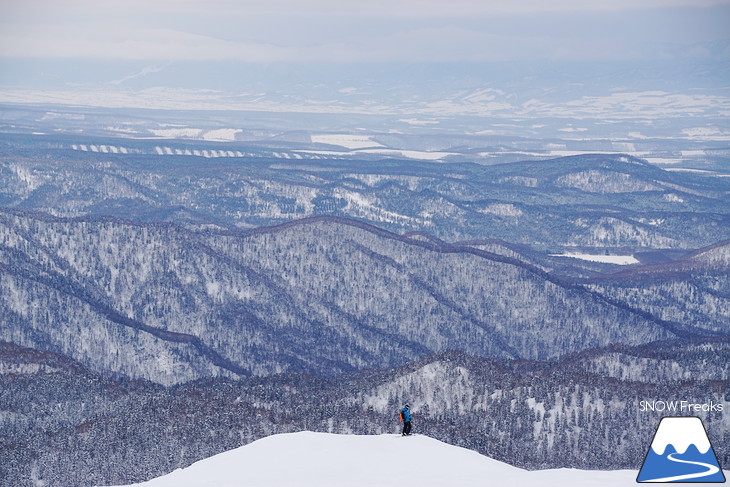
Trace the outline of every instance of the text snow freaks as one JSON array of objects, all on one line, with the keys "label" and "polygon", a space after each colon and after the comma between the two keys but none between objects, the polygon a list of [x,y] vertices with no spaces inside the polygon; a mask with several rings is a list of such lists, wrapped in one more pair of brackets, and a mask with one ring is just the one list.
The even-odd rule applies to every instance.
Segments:
[{"label": "text snow freaks", "polygon": [[708,403],[694,403],[682,400],[667,401],[641,400],[639,406],[640,412],[645,412],[649,411],[686,413],[709,412],[723,412],[723,404],[712,401]]}]

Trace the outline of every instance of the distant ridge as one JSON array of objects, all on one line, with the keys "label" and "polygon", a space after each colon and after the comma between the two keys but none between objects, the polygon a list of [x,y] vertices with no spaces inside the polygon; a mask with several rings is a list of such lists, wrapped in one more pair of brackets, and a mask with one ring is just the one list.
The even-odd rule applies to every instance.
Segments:
[{"label": "distant ridge", "polygon": [[[730,210],[726,200],[729,179],[706,174],[669,172],[628,155],[596,153],[493,165],[469,163],[435,163],[415,160],[369,159],[364,163],[352,154],[314,162],[288,158],[259,144],[234,157],[213,159],[179,155],[155,155],[157,140],[133,141],[146,154],[96,153],[67,150],[70,136],[61,136],[57,144],[40,137],[18,137],[24,141],[2,148],[8,163],[0,167],[1,205],[67,216],[111,216],[131,221],[172,222],[192,229],[225,228],[232,230],[261,227],[319,215],[339,216],[361,220],[397,233],[426,232],[444,241],[471,241],[498,237],[509,242],[527,245],[541,251],[555,252],[581,248],[644,251],[661,249],[686,250],[699,248],[730,237],[726,220]],[[118,142],[100,138],[93,143],[109,147]],[[184,140],[178,150],[188,150]]]},{"label": "distant ridge", "polygon": [[[712,335],[718,332],[660,318],[642,309],[550,272],[541,262],[513,251],[508,256],[465,245],[410,238],[360,221],[332,216],[320,216],[252,230],[191,230],[171,224],[133,223],[107,218],[63,218],[0,210],[0,236],[6,239],[4,263],[0,267],[8,292],[0,296],[10,325],[0,332],[0,338],[37,349],[61,352],[96,370],[173,383],[213,375],[263,375],[283,371],[329,374],[362,368],[395,365],[451,348],[480,356],[543,359],[612,344],[636,345],[664,339]],[[88,328],[96,319],[104,323],[104,334],[87,346],[142,349],[144,354],[89,354],[84,344],[73,339],[79,327],[98,334],[100,328]],[[37,303],[17,301],[11,288],[37,297]],[[32,311],[33,305],[52,310],[45,316]],[[170,357],[165,361],[153,360],[160,353]],[[282,348],[281,338],[292,341]]]}]

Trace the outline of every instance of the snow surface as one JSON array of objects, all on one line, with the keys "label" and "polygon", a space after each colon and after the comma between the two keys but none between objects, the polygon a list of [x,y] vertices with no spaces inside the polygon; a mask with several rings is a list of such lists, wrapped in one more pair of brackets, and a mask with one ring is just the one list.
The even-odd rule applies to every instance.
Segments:
[{"label": "snow surface", "polygon": [[371,147],[382,147],[382,144],[379,143],[372,140],[371,136],[365,135],[341,134],[319,134],[310,136],[313,143],[319,143],[344,147],[350,149],[357,149]]},{"label": "snow surface", "polygon": [[526,471],[492,459],[467,449],[456,447],[422,435],[403,438],[399,435],[377,435],[365,436],[304,432],[270,436],[239,448],[222,453],[161,477],[135,485],[139,487],[200,487],[205,486],[228,487],[250,486],[265,487],[306,486],[328,487],[397,486],[474,486],[478,485],[540,487],[607,487],[633,485],[638,472],[630,470],[602,471],[585,471],[570,469]]},{"label": "snow surface", "polygon": [[522,210],[511,204],[494,203],[496,204],[489,204],[486,208],[476,210],[481,213],[486,214],[491,214],[499,216],[508,217],[518,217],[523,214]]},{"label": "snow surface", "polygon": [[639,261],[632,255],[611,255],[593,254],[571,253],[567,253],[565,254],[551,254],[551,256],[558,257],[567,257],[596,262],[608,263],[622,265],[627,265],[639,263]]},{"label": "snow surface", "polygon": [[682,130],[683,134],[689,139],[694,140],[700,140],[704,141],[709,140],[730,140],[730,133],[716,127],[695,127]]},{"label": "snow surface", "polygon": [[385,148],[381,149],[375,148],[368,148],[366,149],[353,149],[351,152],[324,150],[297,150],[297,152],[311,154],[316,158],[317,154],[323,156],[335,156],[340,157],[350,155],[354,153],[373,154],[381,154],[386,156],[422,160],[439,160],[449,156],[457,155],[456,153],[439,151],[421,151],[413,150],[391,149]]},{"label": "snow surface", "polygon": [[429,119],[407,118],[405,119],[400,119],[397,121],[412,125],[420,126],[429,125],[439,125],[439,120]]},{"label": "snow surface", "polygon": [[236,134],[243,132],[243,131],[239,129],[227,128],[212,130],[204,132],[203,139],[209,141],[234,141],[236,137]]},{"label": "snow surface", "polygon": [[686,168],[678,167],[676,168],[667,168],[663,169],[666,171],[673,172],[685,172],[703,174],[708,174],[712,175],[717,174],[713,171],[698,169]]},{"label": "snow surface", "polygon": [[155,136],[163,138],[195,138],[199,136],[202,131],[201,129],[191,128],[173,128],[169,129],[149,129]]}]

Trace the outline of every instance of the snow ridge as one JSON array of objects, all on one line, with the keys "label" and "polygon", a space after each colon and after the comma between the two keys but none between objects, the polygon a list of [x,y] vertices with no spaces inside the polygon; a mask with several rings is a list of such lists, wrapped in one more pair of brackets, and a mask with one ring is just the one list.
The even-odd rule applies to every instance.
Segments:
[{"label": "snow ridge", "polygon": [[[403,439],[400,435],[338,435],[304,431],[295,433],[273,435],[195,463],[188,468],[176,470],[167,475],[135,485],[139,487],[200,487],[210,485],[229,487],[244,485],[255,485],[259,487],[312,486],[325,487],[404,486],[435,487],[449,485],[484,485],[488,478],[491,485],[516,485],[535,487],[560,485],[566,487],[592,485],[609,487],[629,484],[636,473],[630,470],[602,471],[585,471],[570,469],[527,471],[487,457],[470,450],[450,445],[421,434]],[[417,467],[408,463],[417,461]]]}]

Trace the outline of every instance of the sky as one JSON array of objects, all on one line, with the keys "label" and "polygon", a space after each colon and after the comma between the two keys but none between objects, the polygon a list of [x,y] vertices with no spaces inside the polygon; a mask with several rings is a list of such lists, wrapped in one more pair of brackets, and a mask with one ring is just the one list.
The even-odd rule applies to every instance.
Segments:
[{"label": "sky", "polygon": [[325,0],[63,0],[0,0],[0,103],[50,103],[114,107],[358,113],[394,113],[490,116],[660,118],[693,116],[726,120],[730,99],[730,0],[373,0],[361,1]]},{"label": "sky", "polygon": [[312,0],[305,2],[294,0],[243,1],[227,0],[88,1],[0,0],[0,59],[104,59],[164,61],[226,60],[259,63],[284,62],[483,62],[513,60],[639,59],[661,57],[730,59],[730,0],[616,0],[608,1],[564,0],[374,0],[364,1]]}]

